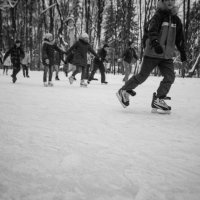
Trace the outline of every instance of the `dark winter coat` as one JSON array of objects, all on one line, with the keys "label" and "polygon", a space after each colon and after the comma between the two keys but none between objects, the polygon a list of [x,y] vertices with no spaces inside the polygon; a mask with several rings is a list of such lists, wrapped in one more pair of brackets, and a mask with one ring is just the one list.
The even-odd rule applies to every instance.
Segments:
[{"label": "dark winter coat", "polygon": [[60,54],[64,54],[65,52],[59,48],[55,42],[55,41],[50,42],[46,39],[45,39],[42,46],[42,61],[43,65],[47,65],[46,60],[47,58],[49,61],[49,65],[54,65],[54,51],[58,51]]},{"label": "dark winter coat", "polygon": [[54,65],[56,65],[60,66],[61,62],[62,59],[63,61],[63,54],[57,51],[54,51]]},{"label": "dark winter coat", "polygon": [[25,54],[22,48],[20,47],[22,46],[18,47],[15,45],[5,53],[3,61],[3,63],[10,54],[11,58],[11,61],[13,65],[18,64],[20,63],[23,58],[24,58]]},{"label": "dark winter coat", "polygon": [[99,57],[98,56],[92,48],[88,42],[82,39],[79,39],[78,41],[74,43],[75,44],[71,46],[69,50],[67,50],[66,54],[70,54],[72,51],[74,55],[73,56],[72,64],[77,65],[75,66],[79,66],[86,67],[87,65],[87,55],[88,51],[92,53],[95,57]]},{"label": "dark winter coat", "polygon": [[107,52],[104,48],[100,48],[102,49],[99,49],[97,54],[100,59],[101,57],[101,61],[97,58],[94,59],[94,64],[98,65],[99,64],[102,62],[106,61],[107,62],[106,58],[107,54]]},{"label": "dark winter coat", "polygon": [[123,60],[128,63],[130,64],[133,60],[133,59],[137,60],[138,58],[138,57],[134,49],[130,47],[124,52],[123,56]]},{"label": "dark winter coat", "polygon": [[[162,9],[158,9],[150,22],[148,33],[148,38],[146,41],[146,45],[144,55],[150,57],[166,59],[170,59],[174,56],[175,46],[175,44],[177,48],[180,52],[181,56],[181,61],[186,61],[185,44],[182,24],[180,19],[177,15],[176,9],[169,11]],[[162,54],[157,54],[152,46],[152,45],[155,40],[157,40],[160,44],[162,46],[163,52]]]}]

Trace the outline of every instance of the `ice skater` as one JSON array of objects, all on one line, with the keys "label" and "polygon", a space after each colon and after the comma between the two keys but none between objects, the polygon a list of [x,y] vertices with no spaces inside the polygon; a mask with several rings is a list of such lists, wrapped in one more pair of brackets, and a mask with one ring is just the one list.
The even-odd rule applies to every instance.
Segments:
[{"label": "ice skater", "polygon": [[99,59],[100,59],[96,53],[92,48],[89,43],[89,37],[87,33],[82,33],[82,34],[79,39],[66,53],[69,54],[73,51],[74,51],[73,62],[75,66],[76,64],[76,69],[69,78],[70,85],[71,84],[73,83],[75,79],[74,80],[75,75],[81,72],[81,79],[80,86],[83,87],[87,87],[87,82],[85,82],[86,78],[87,59],[87,53],[90,52],[96,57]]},{"label": "ice skater", "polygon": [[10,54],[3,63],[3,76],[4,74],[8,75],[8,71],[12,64],[11,61]]},{"label": "ice skater", "polygon": [[22,64],[23,76],[29,78],[29,73],[30,59],[30,54],[27,50],[25,53],[25,57],[22,59],[21,64]]},{"label": "ice skater", "polygon": [[98,55],[101,59],[100,61],[98,58],[94,58],[93,67],[93,69],[88,79],[88,83],[94,79],[94,74],[96,73],[97,69],[99,69],[101,74],[101,83],[103,84],[105,84],[109,83],[105,80],[105,67],[103,63],[104,62],[106,61],[107,62],[106,58],[107,54],[107,49],[108,51],[109,46],[108,44],[104,44],[103,48],[99,49],[98,51]]},{"label": "ice skater", "polygon": [[175,0],[159,0],[158,3],[158,8],[155,14],[152,18],[149,25],[148,32],[148,37],[146,41],[146,45],[144,53],[144,56],[140,72],[136,75],[131,77],[125,84],[117,93],[117,96],[123,107],[127,107],[129,104],[129,95],[133,96],[136,94],[134,90],[138,85],[143,83],[148,77],[153,69],[157,66],[159,67],[162,76],[164,77],[159,86],[157,92],[153,93],[153,97],[151,105],[152,109],[152,112],[157,112],[170,113],[171,107],[166,104],[165,100],[170,99],[167,95],[175,79],[175,75],[172,56],[174,55],[175,45],[179,51],[181,56],[181,60],[184,66],[186,65],[186,54],[185,49],[184,36],[182,24],[180,19],[177,15],[177,9],[175,6]]},{"label": "ice skater", "polygon": [[13,47],[8,50],[5,54],[4,56],[3,63],[6,60],[9,55],[10,55],[12,64],[13,66],[13,72],[11,76],[12,78],[13,83],[15,83],[17,79],[17,74],[18,74],[20,70],[21,60],[24,58],[25,54],[21,46],[21,42],[20,40],[16,40],[16,41]]},{"label": "ice skater", "polygon": [[132,64],[135,64],[138,59],[138,57],[135,51],[134,47],[134,43],[131,41],[128,42],[128,47],[124,53],[123,54],[123,58],[122,56],[123,61],[123,63],[122,61],[125,71],[125,75],[123,79],[124,82],[127,82],[131,73],[132,69]]},{"label": "ice skater", "polygon": [[[43,82],[45,87],[49,86],[51,87],[53,86],[52,79],[53,70],[54,58],[54,51],[58,51],[59,53],[63,54],[66,52],[64,51],[58,47],[53,38],[53,35],[50,33],[46,33],[44,37],[44,40],[42,46],[42,61],[44,68],[43,78]],[[48,84],[47,81],[47,73],[48,75]]]}]

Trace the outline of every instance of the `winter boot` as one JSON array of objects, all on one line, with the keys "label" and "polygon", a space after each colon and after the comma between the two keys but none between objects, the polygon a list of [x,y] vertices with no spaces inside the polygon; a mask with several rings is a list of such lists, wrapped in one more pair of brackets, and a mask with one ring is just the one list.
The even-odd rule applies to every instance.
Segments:
[{"label": "winter boot", "polygon": [[80,85],[80,87],[87,87],[87,82],[86,84],[84,80],[81,80]]},{"label": "winter boot", "polygon": [[120,89],[116,94],[118,99],[123,107],[126,108],[128,105],[129,107],[129,94],[124,90]]},{"label": "winter boot", "polygon": [[167,105],[165,101],[163,100],[171,100],[171,98],[169,97],[162,97],[158,98],[156,94],[157,93],[153,93],[153,96],[151,105],[152,109],[152,113],[165,113],[169,114],[171,110],[171,107]]}]

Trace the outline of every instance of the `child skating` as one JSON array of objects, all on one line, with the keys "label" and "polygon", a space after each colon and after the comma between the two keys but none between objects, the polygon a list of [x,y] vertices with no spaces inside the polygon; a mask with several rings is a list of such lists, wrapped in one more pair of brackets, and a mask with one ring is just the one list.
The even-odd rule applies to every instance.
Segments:
[{"label": "child skating", "polygon": [[156,93],[154,93],[151,105],[152,109],[152,112],[159,112],[168,113],[171,111],[171,107],[166,104],[165,100],[170,99],[167,95],[175,79],[174,67],[172,58],[174,54],[175,45],[180,52],[182,64],[185,65],[186,60],[186,54],[185,49],[183,29],[182,24],[180,19],[177,15],[177,10],[175,6],[175,0],[160,0],[158,3],[158,9],[152,19],[151,19],[148,31],[148,37],[146,41],[146,45],[141,70],[137,75],[131,77],[125,84],[117,93],[117,97],[124,108],[129,105],[129,95],[133,96],[136,94],[134,90],[138,85],[143,83],[148,77],[153,69],[158,66],[163,77],[164,77],[159,86]]},{"label": "child skating", "polygon": [[69,81],[71,85],[75,79],[74,80],[75,75],[81,72],[81,77],[80,86],[83,87],[87,87],[87,83],[84,81],[88,78],[86,77],[87,59],[87,53],[90,52],[96,57],[99,58],[98,56],[92,48],[89,43],[89,37],[87,33],[83,33],[79,39],[66,53],[66,54],[70,54],[70,52],[74,51],[74,54],[72,63],[75,65],[76,65],[76,69],[73,73],[69,78]]},{"label": "child skating", "polygon": [[[51,87],[53,86],[52,79],[53,70],[54,60],[54,51],[58,51],[59,53],[64,54],[65,52],[57,46],[55,42],[51,33],[46,33],[44,37],[44,40],[42,46],[42,61],[44,68],[43,78],[43,82],[45,87],[49,86]],[[47,73],[48,75],[48,83],[47,80]]]}]

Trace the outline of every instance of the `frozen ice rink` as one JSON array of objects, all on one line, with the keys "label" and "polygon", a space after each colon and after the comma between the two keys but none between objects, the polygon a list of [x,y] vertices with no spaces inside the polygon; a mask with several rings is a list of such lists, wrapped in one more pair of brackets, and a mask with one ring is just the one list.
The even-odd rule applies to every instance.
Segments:
[{"label": "frozen ice rink", "polygon": [[[54,82],[54,87],[45,88],[42,84],[42,72],[30,72],[30,79],[22,77],[22,72],[19,73],[17,82],[13,84],[10,76],[3,76],[0,69],[0,200],[200,200],[200,79],[194,78],[177,78],[169,94],[173,99],[167,103],[172,106],[172,113],[168,115],[156,114],[151,113],[151,105],[152,93],[156,90],[161,78],[157,77],[149,77],[145,83],[136,89],[137,95],[131,99],[130,106],[124,109],[118,101],[115,94],[122,85],[122,75],[113,75],[107,74],[108,85],[101,85],[99,81],[94,81],[86,88],[80,88],[79,83],[80,76],[77,76],[77,81],[71,86],[67,78],[60,71],[60,81]],[[95,77],[100,78],[98,73]]]}]

